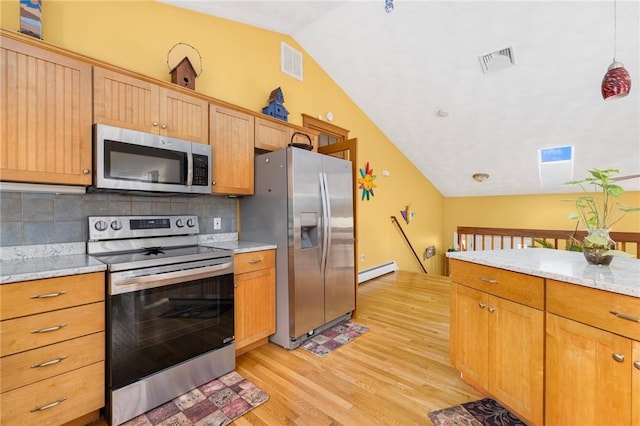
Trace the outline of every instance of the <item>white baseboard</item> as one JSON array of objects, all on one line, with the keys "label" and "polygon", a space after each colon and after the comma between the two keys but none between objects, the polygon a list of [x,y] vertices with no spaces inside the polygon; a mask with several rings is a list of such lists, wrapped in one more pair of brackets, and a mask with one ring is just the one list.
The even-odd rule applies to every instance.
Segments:
[{"label": "white baseboard", "polygon": [[369,280],[386,274],[392,272],[399,270],[398,266],[395,261],[391,261],[374,267],[363,270],[358,272],[358,284]]}]

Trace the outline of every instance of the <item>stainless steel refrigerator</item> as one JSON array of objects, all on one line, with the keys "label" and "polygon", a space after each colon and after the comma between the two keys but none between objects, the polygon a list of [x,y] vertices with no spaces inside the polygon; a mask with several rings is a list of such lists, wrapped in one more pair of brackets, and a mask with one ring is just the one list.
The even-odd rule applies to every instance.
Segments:
[{"label": "stainless steel refrigerator", "polygon": [[290,148],[255,156],[255,194],[240,200],[240,233],[243,240],[277,244],[276,255],[276,332],[269,340],[288,349],[294,349],[310,336],[344,319],[350,318],[355,306],[354,244],[352,174],[351,162],[294,147]]}]

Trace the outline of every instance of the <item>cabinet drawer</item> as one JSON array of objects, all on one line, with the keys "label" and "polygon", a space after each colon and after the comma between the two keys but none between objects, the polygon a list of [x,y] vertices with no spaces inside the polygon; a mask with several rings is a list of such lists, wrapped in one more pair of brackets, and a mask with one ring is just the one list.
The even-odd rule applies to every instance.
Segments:
[{"label": "cabinet drawer", "polygon": [[105,280],[103,272],[69,276],[0,285],[0,319],[3,320],[60,309],[83,304],[104,301],[105,295]]},{"label": "cabinet drawer", "polygon": [[463,261],[452,258],[450,264],[452,281],[461,284],[513,301],[542,310],[544,309],[544,278],[533,276]]},{"label": "cabinet drawer", "polygon": [[0,355],[5,356],[43,346],[102,331],[105,329],[105,320],[104,301],[92,304],[69,308],[41,314],[3,321],[1,325],[0,336]]},{"label": "cabinet drawer", "polygon": [[0,424],[7,425],[35,426],[63,424],[103,407],[104,403],[104,362],[99,362],[94,364],[35,383],[15,390],[0,394]]},{"label": "cabinet drawer", "polygon": [[258,251],[246,253],[242,253],[234,255],[234,274],[238,274],[255,271],[272,267],[275,265],[275,250],[264,250],[262,251]]},{"label": "cabinet drawer", "polygon": [[[571,319],[608,331],[640,341],[640,298],[553,280],[547,280],[547,311]],[[610,312],[616,312],[622,316],[619,316]],[[628,319],[621,317],[626,315]]]},{"label": "cabinet drawer", "polygon": [[5,357],[0,358],[0,392],[5,392],[92,364],[104,360],[105,356],[105,332],[100,332],[89,335]]}]

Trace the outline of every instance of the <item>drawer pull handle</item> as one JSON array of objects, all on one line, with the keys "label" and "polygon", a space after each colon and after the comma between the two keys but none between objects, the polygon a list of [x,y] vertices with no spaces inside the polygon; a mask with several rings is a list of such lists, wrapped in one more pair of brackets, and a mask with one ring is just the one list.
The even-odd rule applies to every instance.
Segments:
[{"label": "drawer pull handle", "polygon": [[636,361],[635,360],[633,364],[636,369],[640,370],[640,360]]},{"label": "drawer pull handle", "polygon": [[37,412],[43,411],[57,406],[63,402],[68,398],[64,397],[63,397],[58,400],[45,405],[44,406],[36,407],[31,410],[32,413]]},{"label": "drawer pull handle", "polygon": [[482,303],[478,303],[480,304],[478,305],[480,309],[482,309],[486,307],[486,304]]},{"label": "drawer pull handle", "polygon": [[66,326],[68,324],[63,323],[58,325],[50,327],[39,329],[31,331],[31,334],[44,333],[55,331],[56,331]]},{"label": "drawer pull handle", "polygon": [[618,311],[611,311],[609,312],[619,318],[627,320],[634,322],[640,323],[640,318],[635,317],[617,312]]},{"label": "drawer pull handle", "polygon": [[624,356],[624,355],[618,353],[614,353],[612,356],[614,360],[620,363],[624,362],[625,357]]},{"label": "drawer pull handle", "polygon": [[247,262],[250,264],[254,264],[261,263],[262,261],[262,259],[252,259]]},{"label": "drawer pull handle", "polygon": [[29,298],[34,299],[40,299],[56,297],[63,295],[67,293],[67,292],[63,290],[61,291],[60,291],[52,293],[42,294],[33,295]]},{"label": "drawer pull handle", "polygon": [[495,307],[491,306],[488,308],[489,313],[490,312],[491,313],[495,312]]},{"label": "drawer pull handle", "polygon": [[31,368],[35,368],[44,367],[56,364],[62,361],[68,357],[66,356],[61,356],[57,358],[47,361],[40,363],[32,365]]},{"label": "drawer pull handle", "polygon": [[498,284],[499,282],[498,280],[494,279],[492,279],[484,277],[479,277],[480,280],[484,282],[486,282],[492,284]]}]

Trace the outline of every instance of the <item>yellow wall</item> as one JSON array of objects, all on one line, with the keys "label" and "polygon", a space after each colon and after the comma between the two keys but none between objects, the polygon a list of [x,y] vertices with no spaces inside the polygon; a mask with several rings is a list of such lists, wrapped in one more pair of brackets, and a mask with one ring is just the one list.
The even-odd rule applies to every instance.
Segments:
[{"label": "yellow wall", "polygon": [[[445,245],[449,247],[453,246],[453,234],[458,226],[497,227],[506,228],[545,229],[573,231],[576,225],[575,221],[567,219],[568,214],[575,211],[574,204],[570,201],[580,194],[555,194],[551,195],[531,195],[513,196],[445,198],[444,204],[445,217],[443,227]],[[633,212],[626,215],[621,221],[614,225],[613,230],[620,232],[640,232],[640,212]],[[625,193],[615,200],[632,207],[640,207],[640,192],[634,191]]]},{"label": "yellow wall", "polygon": [[[333,111],[335,124],[350,130],[350,136],[358,138],[359,168],[369,161],[377,177],[375,195],[368,201],[361,201],[358,192],[358,260],[359,271],[394,259],[402,270],[420,271],[419,265],[390,217],[396,215],[420,259],[427,245],[435,245],[439,255],[424,262],[429,273],[437,274],[442,272],[442,253],[453,244],[452,236],[456,226],[512,227],[536,229],[573,229],[574,224],[565,219],[572,205],[561,201],[571,196],[561,195],[444,198],[414,167],[314,61],[288,36],[177,8],[153,1],[73,1],[45,0],[43,7],[43,38],[49,43],[165,81],[170,81],[166,54],[179,41],[197,47],[202,57],[203,71],[195,83],[198,92],[259,112],[266,104],[269,93],[276,87],[282,88],[291,123],[300,125],[302,112],[314,116]],[[279,57],[281,40],[303,52],[304,81],[299,81],[280,72]],[[0,5],[0,23],[3,28],[17,31],[19,27],[19,0],[1,0]],[[616,231],[640,232],[640,214],[634,214],[614,227]],[[402,219],[400,212],[409,203],[416,215],[408,226]],[[640,193],[627,194],[623,201],[630,205],[640,206]],[[388,177],[382,176],[382,169],[390,171]]]},{"label": "yellow wall", "polygon": [[[421,257],[427,245],[434,244],[440,252],[445,248],[442,241],[442,196],[414,167],[294,40],[284,35],[177,8],[153,1],[72,1],[44,0],[43,5],[43,40],[53,44],[161,80],[170,81],[167,54],[174,45],[180,42],[195,46],[202,57],[203,71],[196,81],[196,91],[259,112],[266,105],[269,94],[276,87],[282,87],[290,123],[302,125],[301,113],[316,116],[331,111],[334,116],[334,124],[350,130],[350,136],[358,139],[359,168],[368,160],[377,175],[375,196],[369,201],[356,200],[358,207],[359,253],[365,258],[356,265],[359,270],[394,260],[405,270],[419,271],[420,267],[390,219],[392,214],[401,219],[400,212],[410,202],[416,214],[414,220],[404,229]],[[304,81],[299,81],[280,72],[279,58],[281,40],[303,52]],[[1,0],[0,16],[2,28],[19,31],[19,0]],[[440,263],[434,259],[424,262],[430,273],[440,273]],[[392,172],[388,178],[380,176],[383,168]]]}]

